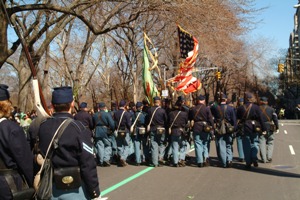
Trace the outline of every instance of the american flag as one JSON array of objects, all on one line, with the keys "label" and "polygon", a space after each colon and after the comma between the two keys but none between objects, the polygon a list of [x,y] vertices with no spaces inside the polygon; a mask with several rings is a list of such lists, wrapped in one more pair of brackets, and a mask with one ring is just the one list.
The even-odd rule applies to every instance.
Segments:
[{"label": "american flag", "polygon": [[184,61],[180,63],[180,72],[176,76],[171,79],[171,82],[178,82],[178,86],[174,88],[175,90],[184,92],[185,94],[199,90],[201,88],[201,84],[199,80],[191,75],[195,64],[198,53],[198,42],[196,38],[184,30],[178,25],[178,31],[180,48],[181,58],[182,58],[186,59]]}]

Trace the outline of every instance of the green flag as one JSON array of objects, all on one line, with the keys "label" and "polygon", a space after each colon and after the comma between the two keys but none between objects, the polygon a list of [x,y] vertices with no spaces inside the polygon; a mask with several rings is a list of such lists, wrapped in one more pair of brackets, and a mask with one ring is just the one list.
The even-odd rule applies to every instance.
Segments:
[{"label": "green flag", "polygon": [[145,94],[148,99],[148,103],[149,101],[150,105],[153,105],[153,97],[158,96],[159,96],[159,93],[153,82],[152,77],[151,71],[149,71],[149,62],[148,55],[146,47],[146,42],[145,45],[143,52],[143,58],[144,62],[143,67],[143,85]]}]

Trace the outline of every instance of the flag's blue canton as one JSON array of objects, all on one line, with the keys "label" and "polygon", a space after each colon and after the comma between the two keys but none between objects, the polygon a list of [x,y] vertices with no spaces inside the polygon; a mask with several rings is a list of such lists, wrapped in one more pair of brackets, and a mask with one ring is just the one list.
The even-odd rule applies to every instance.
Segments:
[{"label": "flag's blue canton", "polygon": [[184,32],[179,28],[178,27],[179,36],[180,48],[181,58],[187,58],[188,56],[188,52],[193,51],[194,47],[194,42],[193,37],[189,34]]}]

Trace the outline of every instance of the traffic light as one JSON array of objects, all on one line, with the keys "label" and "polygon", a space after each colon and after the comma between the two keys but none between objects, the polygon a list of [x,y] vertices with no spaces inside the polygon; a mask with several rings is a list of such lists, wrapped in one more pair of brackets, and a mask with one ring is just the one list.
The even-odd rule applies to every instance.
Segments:
[{"label": "traffic light", "polygon": [[217,72],[216,73],[216,79],[219,80],[221,79],[221,72],[219,71]]},{"label": "traffic light", "polygon": [[278,63],[278,72],[280,73],[284,72],[284,64],[280,63],[279,65]]}]

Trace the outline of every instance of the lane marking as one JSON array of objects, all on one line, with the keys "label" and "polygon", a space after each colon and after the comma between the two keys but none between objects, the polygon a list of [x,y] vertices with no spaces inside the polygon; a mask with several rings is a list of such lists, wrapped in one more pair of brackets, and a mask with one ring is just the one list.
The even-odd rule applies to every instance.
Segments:
[{"label": "lane marking", "polygon": [[283,133],[288,134],[286,130],[283,131],[285,132]]},{"label": "lane marking", "polygon": [[127,183],[131,181],[148,172],[152,170],[153,169],[155,168],[153,167],[147,167],[147,168],[141,171],[134,175],[129,177],[118,183],[108,188],[101,192],[101,196],[103,196],[122,186]]},{"label": "lane marking", "polygon": [[292,155],[295,155],[295,152],[292,146],[293,145],[289,145],[289,148]]},{"label": "lane marking", "polygon": [[[147,168],[131,176],[116,184],[102,191],[101,192],[101,196],[103,196],[113,191],[129,182],[135,179],[152,170],[153,169],[155,168],[153,167],[147,167]],[[194,150],[194,145],[191,145],[191,148],[189,152],[195,151]]]}]

